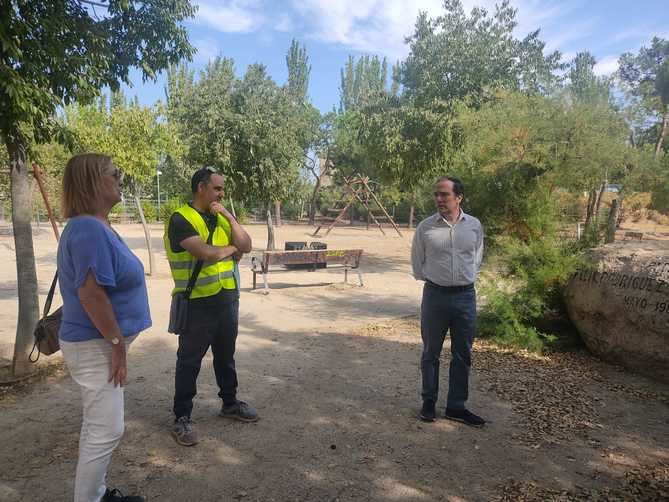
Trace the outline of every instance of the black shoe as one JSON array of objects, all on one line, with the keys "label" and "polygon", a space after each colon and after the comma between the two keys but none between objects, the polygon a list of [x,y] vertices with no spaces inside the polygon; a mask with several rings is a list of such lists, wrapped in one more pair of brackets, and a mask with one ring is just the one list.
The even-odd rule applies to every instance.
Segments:
[{"label": "black shoe", "polygon": [[424,400],[419,417],[422,421],[429,422],[434,422],[436,419],[435,403],[430,400]]},{"label": "black shoe", "polygon": [[474,427],[481,428],[485,425],[486,421],[482,417],[478,416],[471,412],[465,409],[461,410],[455,410],[446,408],[445,413],[445,418],[451,420],[463,423],[470,426]]},{"label": "black shoe", "polygon": [[117,489],[111,489],[107,488],[105,493],[102,499],[102,502],[145,502],[144,498],[140,496],[132,495],[125,496]]}]

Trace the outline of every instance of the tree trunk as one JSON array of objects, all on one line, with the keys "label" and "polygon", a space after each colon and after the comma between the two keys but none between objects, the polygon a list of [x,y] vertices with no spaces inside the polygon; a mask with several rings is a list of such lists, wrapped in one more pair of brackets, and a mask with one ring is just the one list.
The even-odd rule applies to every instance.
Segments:
[{"label": "tree trunk", "polygon": [[316,200],[321,184],[321,177],[317,175],[315,186],[312,195],[309,208],[309,225],[315,225]]},{"label": "tree trunk", "polygon": [[667,130],[669,126],[669,109],[667,109],[663,116],[662,124],[659,136],[657,142],[655,150],[655,158],[657,158],[663,146],[663,142],[666,135]]},{"label": "tree trunk", "polygon": [[152,248],[150,230],[147,224],[141,205],[139,198],[136,194],[134,198],[138,213],[139,214],[144,232],[149,258],[149,271],[147,275],[151,276],[155,270],[154,265],[154,256]]},{"label": "tree trunk", "polygon": [[12,221],[16,260],[17,274],[18,304],[19,311],[12,367],[12,376],[18,377],[28,374],[34,370],[34,366],[28,361],[28,355],[34,343],[33,331],[39,318],[38,284],[37,280],[31,224],[31,190],[29,182],[26,148],[20,141],[5,140],[10,162],[11,197],[12,209]]},{"label": "tree trunk", "polygon": [[589,227],[592,221],[595,204],[596,192],[595,190],[590,190],[588,200],[586,213],[585,226],[586,230]]},{"label": "tree trunk", "polygon": [[604,181],[601,186],[599,191],[598,194],[595,205],[594,214],[595,218],[598,219],[601,204],[603,197],[604,192],[606,188],[606,182]]},{"label": "tree trunk", "polygon": [[414,225],[415,209],[415,193],[412,193],[409,217],[408,228],[412,229]]},{"label": "tree trunk", "polygon": [[619,199],[614,199],[609,213],[607,225],[606,239],[605,243],[611,243],[615,241],[615,234],[617,226],[618,214],[620,206]]},{"label": "tree trunk", "polygon": [[275,242],[274,229],[272,219],[271,210],[268,204],[267,213],[267,228],[268,232],[267,245],[267,251],[271,251],[275,250]]},{"label": "tree trunk", "polygon": [[275,212],[276,224],[277,228],[282,226],[281,211],[281,201],[277,200],[275,202]]}]

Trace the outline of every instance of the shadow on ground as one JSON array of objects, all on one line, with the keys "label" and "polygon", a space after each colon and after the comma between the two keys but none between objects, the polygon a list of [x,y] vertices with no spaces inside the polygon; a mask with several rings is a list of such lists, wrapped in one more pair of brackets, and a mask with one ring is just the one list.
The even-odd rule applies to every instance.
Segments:
[{"label": "shadow on ground", "polygon": [[[280,500],[489,500],[508,478],[555,487],[600,486],[618,482],[627,466],[642,458],[649,462],[667,458],[666,404],[613,393],[605,388],[593,388],[605,402],[615,398],[611,415],[603,408],[598,414],[605,431],[593,435],[599,447],[581,439],[533,447],[513,438],[522,437],[524,430],[514,405],[486,388],[495,373],[473,374],[471,405],[493,421],[482,431],[441,420],[429,425],[416,420],[419,401],[419,337],[413,329],[376,323],[373,330],[342,333],[329,330],[288,332],[253,312],[243,316],[238,344],[239,397],[255,404],[262,418],[257,424],[243,424],[218,417],[219,401],[209,353],[203,363],[193,417],[202,442],[194,448],[178,447],[169,436],[176,338],[145,332],[131,350],[130,367],[131,380],[126,393],[126,435],[115,453],[110,474],[111,483],[145,495],[149,501]],[[39,386],[31,394],[11,397],[0,402],[0,439],[2,443],[0,493],[2,500],[66,500],[71,497],[80,419],[78,391],[69,378],[59,378]],[[366,308],[354,299],[344,309]],[[537,370],[529,360],[527,373]]]}]

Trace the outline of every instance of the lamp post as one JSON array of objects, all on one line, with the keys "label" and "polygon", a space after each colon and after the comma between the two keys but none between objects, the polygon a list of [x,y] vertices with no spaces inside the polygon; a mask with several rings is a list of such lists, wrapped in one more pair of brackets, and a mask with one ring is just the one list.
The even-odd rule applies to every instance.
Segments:
[{"label": "lamp post", "polygon": [[160,184],[160,175],[162,175],[162,170],[161,172],[158,168],[157,173],[157,192],[158,212],[158,219],[160,222],[161,210],[161,205]]}]

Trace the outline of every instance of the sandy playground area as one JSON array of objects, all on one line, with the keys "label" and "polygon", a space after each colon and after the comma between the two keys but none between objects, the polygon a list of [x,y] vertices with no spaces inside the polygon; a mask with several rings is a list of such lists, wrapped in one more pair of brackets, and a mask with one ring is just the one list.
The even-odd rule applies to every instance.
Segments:
[{"label": "sandy playground area", "polygon": [[[177,338],[166,332],[172,282],[162,246],[162,226],[151,226],[157,269],[147,280],[154,325],[134,342],[129,355],[129,383],[126,390],[126,433],[114,455],[109,476],[109,485],[143,495],[150,501],[252,501],[467,500],[657,500],[669,498],[669,388],[601,362],[582,352],[543,357],[504,351],[479,340],[476,345],[469,406],[491,422],[481,431],[441,419],[430,425],[416,420],[420,402],[420,337],[417,319],[422,286],[410,276],[409,254],[412,232],[404,229],[401,239],[389,228],[385,237],[375,228],[338,227],[326,238],[312,238],[313,227],[285,225],[277,229],[277,241],[325,241],[330,249],[363,248],[362,270],[365,287],[357,287],[355,273],[344,286],[342,271],[299,271],[269,276],[271,294],[251,290],[250,258],[242,261],[242,291],[237,359],[240,398],[254,404],[262,418],[256,425],[231,422],[216,416],[220,406],[209,353],[203,363],[193,417],[201,442],[194,448],[179,447],[169,435]],[[44,359],[49,367],[48,377],[0,390],[0,501],[71,501],[80,421],[79,391],[56,356]],[[17,313],[14,237],[0,236],[0,357],[11,357]],[[47,226],[34,239],[42,303],[55,269],[56,241]],[[118,231],[149,268],[143,234],[140,225],[117,225]],[[266,228],[262,225],[248,225],[257,254],[266,246]],[[442,371],[440,409],[444,406],[447,371]],[[441,369],[447,364],[447,346]]]}]

